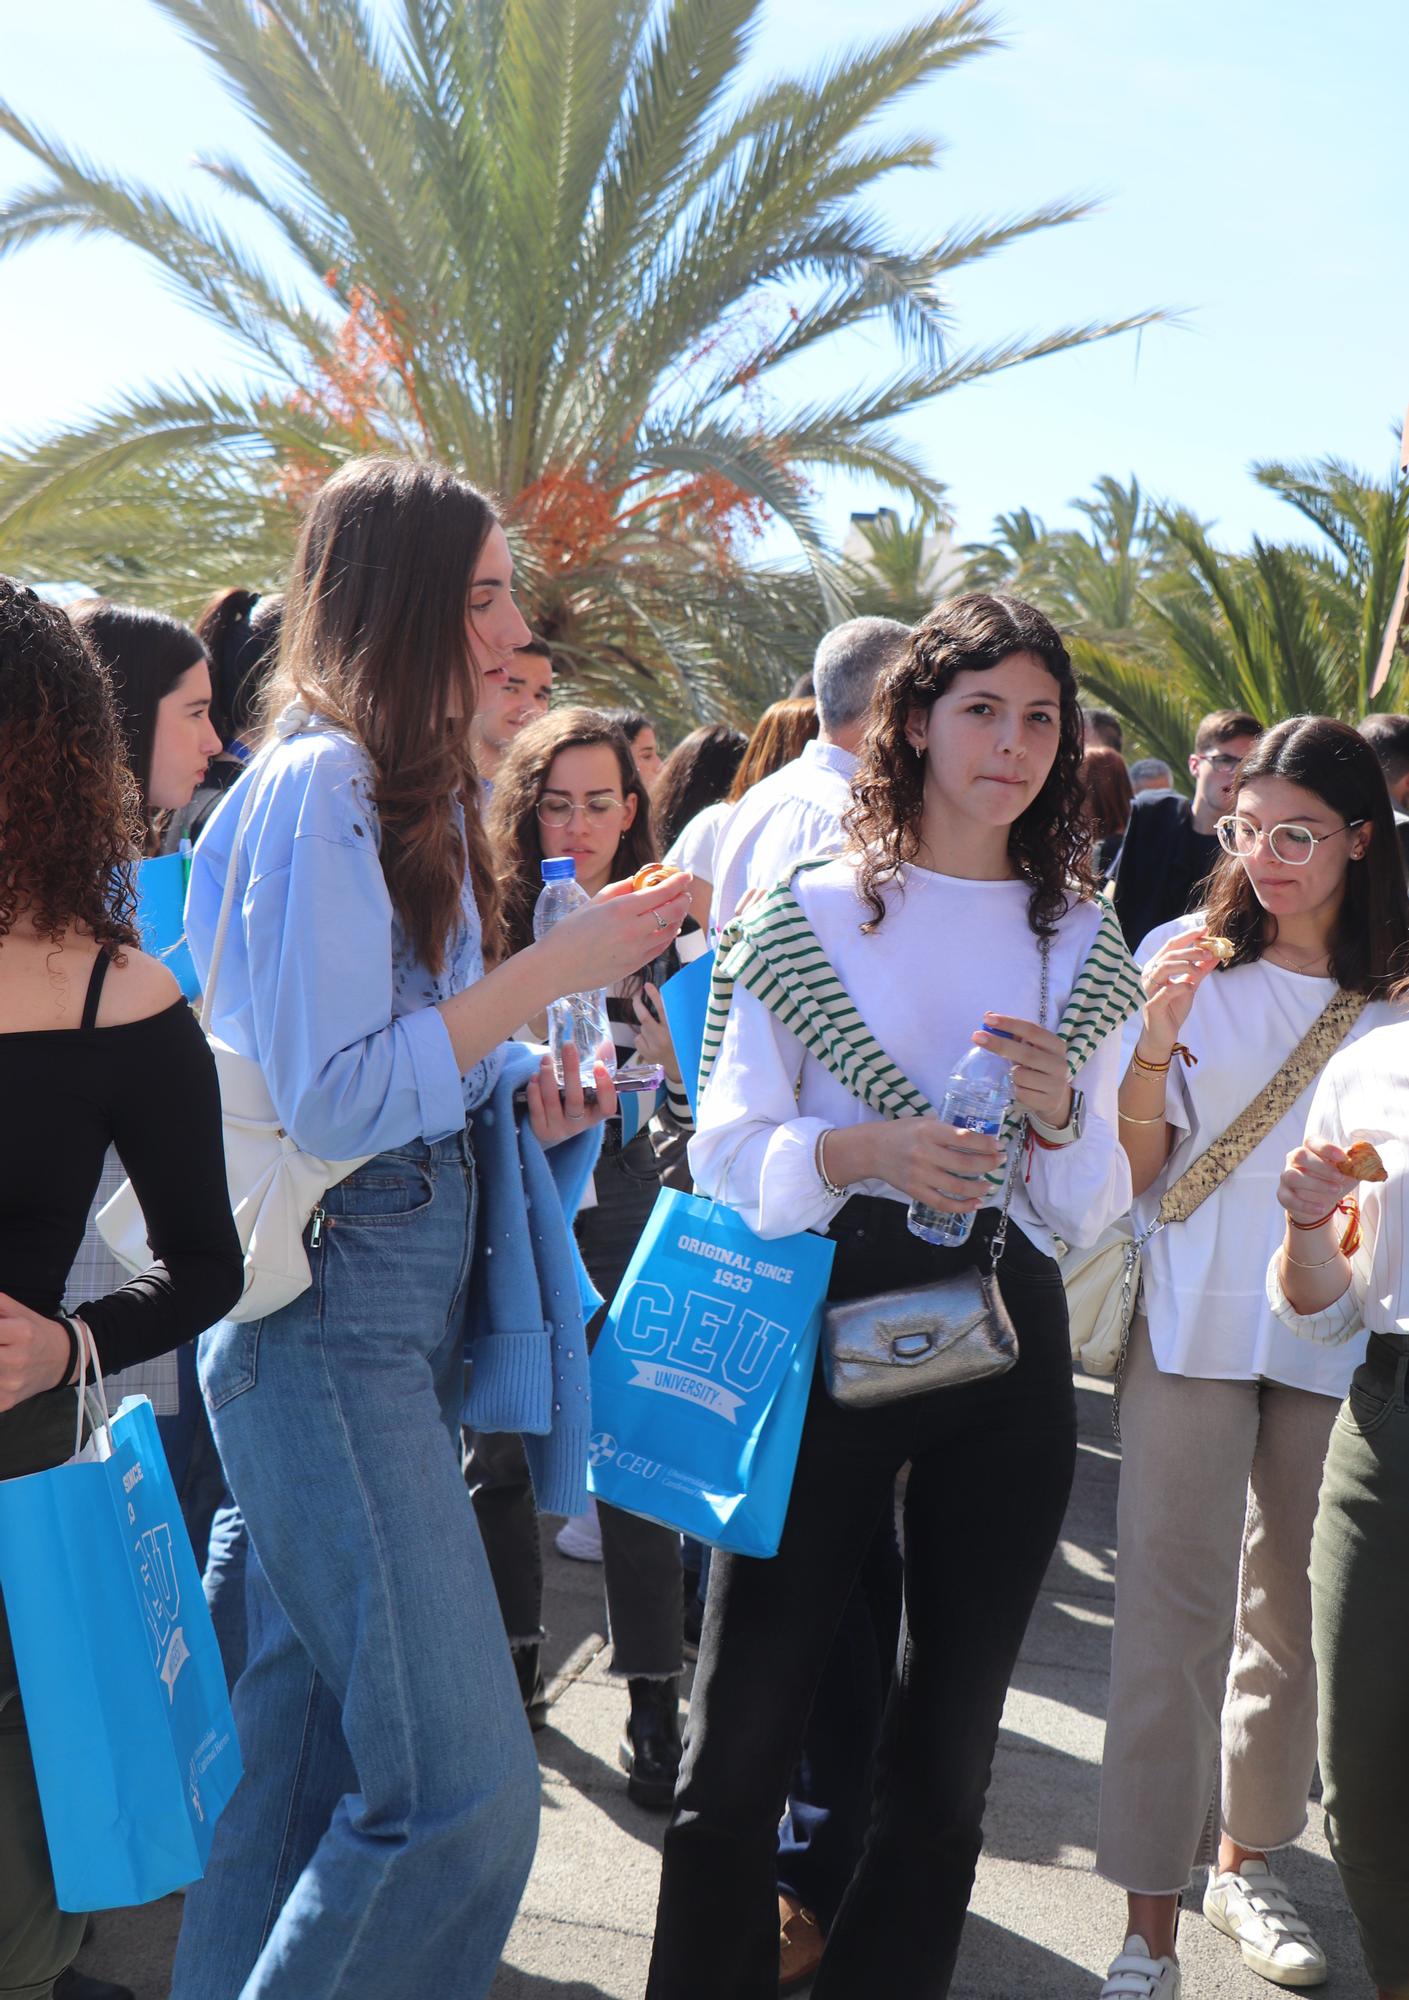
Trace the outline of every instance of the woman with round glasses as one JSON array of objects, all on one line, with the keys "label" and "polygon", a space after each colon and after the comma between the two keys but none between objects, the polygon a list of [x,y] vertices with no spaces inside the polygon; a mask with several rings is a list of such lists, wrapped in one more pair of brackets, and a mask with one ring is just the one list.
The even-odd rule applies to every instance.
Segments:
[{"label": "woman with round glasses", "polygon": [[[488,825],[510,952],[531,938],[542,860],[572,857],[577,881],[589,895],[658,858],[650,801],[625,734],[613,719],[586,708],[556,710],[522,732],[499,769]],[[614,1671],[628,1683],[630,1710],[619,1751],[631,1795],[639,1804],[664,1810],[670,1804],[679,1760],[678,1697],[683,1661],[683,1581],[679,1533],[603,1505],[597,1510]],[[621,1118],[609,1120],[595,1177],[595,1199],[576,1218],[579,1244],[592,1281],[609,1303],[620,1283],[661,1184],[660,1152],[681,1151],[693,1123],[660,1005],[658,986],[678,965],[669,946],[657,963],[608,991],[608,1009],[619,1068],[638,1056],[666,1064],[668,1094],[651,1127],[627,1139]],[[522,1448],[514,1436],[475,1434],[465,1464],[530,1718],[541,1721],[543,1696],[539,1676],[542,1594],[537,1517]],[[536,1040],[545,1032],[539,1021],[527,1025]],[[604,1314],[587,1331],[590,1346]],[[580,1538],[587,1524],[569,1524]]]},{"label": "woman with round glasses", "polygon": [[[1316,1752],[1316,1693],[1307,1569],[1321,1471],[1336,1410],[1362,1354],[1363,1340],[1329,1349],[1298,1340],[1268,1306],[1264,1277],[1283,1230],[1275,1193],[1284,1158],[1303,1133],[1315,1078],[1285,1082],[1279,1118],[1193,1214],[1156,1232],[1144,1247],[1143,1282],[1120,1385],[1121,1467],[1115,1626],[1096,1868],[1128,1893],[1127,1939],[1104,1990],[1114,2000],[1170,2000],[1181,1991],[1175,1939],[1179,1902],[1196,1861],[1210,1863],[1203,1912],[1265,1979],[1296,1988],[1321,1983],[1326,1959],[1267,1858],[1302,1833]],[[1409,908],[1386,786],[1375,755],[1351,727],[1325,718],[1295,718],[1266,733],[1242,762],[1201,913],[1158,928],[1140,946],[1147,1001],[1120,1097],[1121,1137],[1131,1164],[1137,1228],[1153,1226],[1164,1192],[1241,1117],[1339,995],[1359,996],[1321,1031],[1331,1049],[1398,1017],[1388,995],[1409,966]]]}]

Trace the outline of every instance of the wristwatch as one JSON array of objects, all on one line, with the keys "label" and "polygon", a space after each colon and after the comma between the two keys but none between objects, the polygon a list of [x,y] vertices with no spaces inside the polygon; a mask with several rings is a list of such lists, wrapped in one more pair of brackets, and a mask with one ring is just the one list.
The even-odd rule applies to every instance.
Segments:
[{"label": "wristwatch", "polygon": [[1056,1129],[1029,1112],[1029,1121],[1034,1137],[1039,1145],[1048,1150],[1063,1148],[1078,1141],[1084,1133],[1086,1105],[1083,1091],[1073,1089],[1068,1121],[1061,1127]]}]

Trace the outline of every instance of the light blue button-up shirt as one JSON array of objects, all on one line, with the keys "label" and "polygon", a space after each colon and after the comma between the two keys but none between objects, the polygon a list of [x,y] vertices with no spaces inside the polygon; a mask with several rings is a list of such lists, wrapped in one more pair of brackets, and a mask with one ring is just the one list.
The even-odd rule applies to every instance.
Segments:
[{"label": "light blue button-up shirt", "polygon": [[285,1128],[304,1150],[333,1160],[372,1155],[421,1137],[433,1141],[453,1133],[490,1091],[503,1063],[502,1049],[494,1051],[462,1079],[437,1003],[470,986],[483,972],[481,922],[466,870],[461,922],[438,976],[420,963],[393,907],[381,866],[371,764],[361,746],[347,734],[316,722],[267,752],[223,799],[195,849],[186,908],[187,939],[203,986],[208,973],[231,845],[252,786],[255,798],[239,846],[235,898],[209,1024],[221,1041],[258,1062]]}]

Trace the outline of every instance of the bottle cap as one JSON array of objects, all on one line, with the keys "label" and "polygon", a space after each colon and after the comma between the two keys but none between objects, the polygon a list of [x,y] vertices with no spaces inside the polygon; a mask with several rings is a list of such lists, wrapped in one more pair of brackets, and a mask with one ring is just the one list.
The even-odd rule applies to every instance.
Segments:
[{"label": "bottle cap", "polygon": [[541,878],[545,883],[549,883],[575,879],[575,860],[572,856],[552,859],[544,859],[541,863]]}]

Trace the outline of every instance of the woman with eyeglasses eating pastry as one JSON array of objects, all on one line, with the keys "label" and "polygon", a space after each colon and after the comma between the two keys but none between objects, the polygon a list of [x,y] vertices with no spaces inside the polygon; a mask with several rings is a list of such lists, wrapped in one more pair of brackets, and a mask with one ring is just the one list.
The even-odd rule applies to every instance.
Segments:
[{"label": "woman with eyeglasses eating pastry", "polygon": [[1326,1978],[1325,1957],[1267,1859],[1302,1833],[1316,1752],[1316,1693],[1307,1569],[1321,1471],[1333,1422],[1365,1343],[1329,1348],[1298,1340],[1268,1306],[1264,1273],[1282,1235],[1275,1191],[1287,1152],[1300,1141],[1315,1081],[1334,1051],[1398,1017],[1389,995],[1407,968],[1409,907],[1387,791],[1375,757],[1351,727],[1303,716],[1266,732],[1241,764],[1202,912],[1156,929],[1137,950],[1147,991],[1140,1030],[1120,1093],[1121,1137],[1131,1164],[1137,1233],[1145,1235],[1143,1281],[1118,1389],[1122,1453],[1112,1671],[1096,1869],[1128,1893],[1127,1937],[1103,1990],[1129,2000],[1171,2000],[1181,1991],[1175,1941],[1179,1903],[1196,1861],[1211,1865],[1202,1910],[1263,1978],[1290,1987],[1312,1986]]},{"label": "woman with eyeglasses eating pastry", "polygon": [[[522,731],[500,768],[488,822],[509,950],[530,939],[543,862],[571,858],[580,887],[593,897],[609,882],[629,878],[642,891],[682,873],[659,862],[649,795],[624,731],[612,717],[576,706],[555,711]],[[651,1809],[669,1806],[679,1762],[679,1681],[683,1668],[683,1593],[680,1536],[671,1529],[604,1505],[559,1531],[560,1552],[602,1561],[614,1671],[628,1684],[629,1710],[618,1752],[633,1800]],[[651,1096],[638,1099],[651,1122],[636,1130],[627,1109],[607,1123],[590,1202],[577,1214],[576,1231],[588,1274],[607,1302],[615,1294],[661,1185],[663,1163],[682,1154],[694,1125],[659,998],[659,986],[679,965],[665,934],[660,957],[606,992],[618,1077],[631,1063],[662,1063],[667,1088],[660,1110],[650,1117]],[[534,1496],[520,1439],[510,1434],[472,1434],[465,1464],[531,1722],[542,1724],[544,1701],[539,1662],[543,1584]],[[688,935],[702,947],[699,928],[687,918]],[[526,1031],[541,1040],[542,1023],[533,1022]],[[593,1346],[601,1313],[586,1331]]]}]

